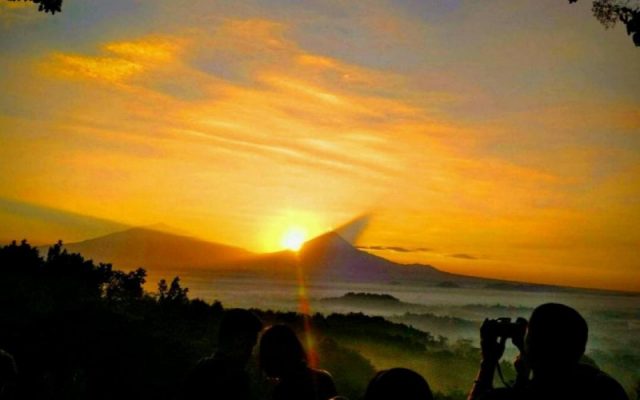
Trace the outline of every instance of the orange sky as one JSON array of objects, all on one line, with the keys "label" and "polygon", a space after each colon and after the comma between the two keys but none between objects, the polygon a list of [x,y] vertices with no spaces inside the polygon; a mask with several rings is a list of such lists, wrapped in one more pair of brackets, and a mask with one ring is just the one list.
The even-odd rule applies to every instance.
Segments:
[{"label": "orange sky", "polygon": [[205,239],[238,245],[256,251],[279,250],[284,232],[294,225],[312,237],[366,212],[372,217],[357,245],[378,247],[375,253],[397,261],[429,263],[452,272],[558,284],[640,290],[640,183],[640,54],[620,26],[606,32],[590,14],[588,1],[573,5],[555,1],[441,2],[280,2],[240,2],[119,0],[112,2],[65,0],[63,14],[43,15],[26,3],[0,2],[0,89],[0,201],[0,240],[25,236],[39,241],[80,240],[94,233],[91,229],[61,230],[62,222],[48,226],[28,204],[69,211],[129,225],[147,225],[162,222]]}]

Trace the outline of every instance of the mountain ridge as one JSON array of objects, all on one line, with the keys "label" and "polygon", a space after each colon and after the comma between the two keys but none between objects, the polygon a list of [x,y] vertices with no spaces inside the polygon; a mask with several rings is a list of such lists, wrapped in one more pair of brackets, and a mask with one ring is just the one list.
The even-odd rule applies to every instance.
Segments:
[{"label": "mountain ridge", "polygon": [[[230,274],[242,274],[251,273],[270,278],[285,279],[302,275],[307,280],[338,280],[352,282],[394,282],[399,280],[416,279],[442,280],[457,276],[440,270],[430,265],[418,264],[406,265],[397,263],[356,248],[335,232],[327,232],[306,242],[298,252],[286,250],[269,253],[254,253],[238,247],[213,242],[173,232],[171,228],[160,223],[149,226],[136,227],[81,241],[63,244],[67,251],[79,253],[98,262],[110,263],[119,268],[145,268],[151,273],[159,271],[184,271],[192,269]],[[42,251],[49,246],[41,246]]]},{"label": "mountain ridge", "polygon": [[205,268],[209,266],[252,257],[256,254],[234,246],[211,242],[185,235],[169,232],[164,225],[162,230],[145,227],[137,227],[73,243],[63,244],[67,251],[77,252],[96,261],[114,264],[117,268],[136,268],[141,267],[149,269],[168,270],[178,270],[192,268]]},{"label": "mountain ridge", "polygon": [[[181,275],[193,271],[210,274],[212,278],[222,274],[229,277],[254,277],[283,280],[296,280],[301,278],[313,282],[346,282],[400,284],[423,284],[442,287],[472,287],[499,290],[542,291],[584,291],[602,293],[635,294],[633,293],[591,288],[578,288],[456,274],[444,271],[427,264],[401,264],[356,248],[334,231],[328,232],[306,242],[298,252],[286,250],[269,253],[256,253],[234,246],[212,242],[190,236],[169,232],[165,225],[154,225],[143,227],[137,227],[78,242],[63,244],[68,251],[78,253],[97,262],[111,263],[117,268],[123,269],[145,268],[150,275],[167,274]],[[151,229],[155,226],[161,226],[162,230]],[[40,246],[45,253],[48,246]]]}]

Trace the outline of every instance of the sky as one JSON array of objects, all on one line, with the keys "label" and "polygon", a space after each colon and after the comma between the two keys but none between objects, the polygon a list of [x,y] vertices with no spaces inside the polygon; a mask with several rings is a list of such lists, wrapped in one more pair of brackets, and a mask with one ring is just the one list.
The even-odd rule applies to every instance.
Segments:
[{"label": "sky", "polygon": [[287,231],[304,232],[310,238],[364,215],[364,228],[355,245],[397,262],[430,264],[450,272],[544,283],[640,291],[640,53],[621,25],[606,31],[591,14],[589,2],[499,0],[486,2],[456,0],[286,1],[64,0],[62,14],[39,14],[33,4],[0,0],[0,227],[0,240],[27,238],[35,243],[82,240],[127,227],[162,223],[201,238],[263,252],[280,250]]}]

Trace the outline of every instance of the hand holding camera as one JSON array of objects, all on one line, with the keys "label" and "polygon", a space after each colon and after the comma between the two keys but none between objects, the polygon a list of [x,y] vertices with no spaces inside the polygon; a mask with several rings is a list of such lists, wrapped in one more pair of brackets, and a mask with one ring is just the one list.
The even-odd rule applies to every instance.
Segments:
[{"label": "hand holding camera", "polygon": [[524,337],[527,326],[527,321],[523,318],[519,318],[513,323],[510,318],[499,318],[497,319],[485,319],[480,329],[482,355],[484,362],[493,363],[497,363],[503,355],[507,339],[511,339],[512,343],[522,352],[524,345]]}]

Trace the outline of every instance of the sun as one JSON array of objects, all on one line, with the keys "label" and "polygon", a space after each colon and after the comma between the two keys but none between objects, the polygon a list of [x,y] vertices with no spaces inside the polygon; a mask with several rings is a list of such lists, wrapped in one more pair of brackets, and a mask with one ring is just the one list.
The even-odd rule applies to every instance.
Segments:
[{"label": "sun", "polygon": [[281,243],[284,248],[294,251],[298,251],[302,246],[306,240],[307,234],[305,230],[301,228],[297,227],[292,227],[287,229],[282,237]]}]

